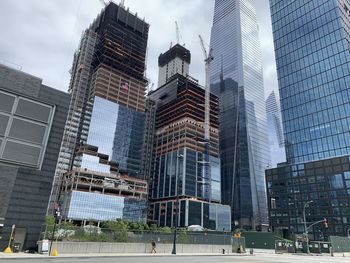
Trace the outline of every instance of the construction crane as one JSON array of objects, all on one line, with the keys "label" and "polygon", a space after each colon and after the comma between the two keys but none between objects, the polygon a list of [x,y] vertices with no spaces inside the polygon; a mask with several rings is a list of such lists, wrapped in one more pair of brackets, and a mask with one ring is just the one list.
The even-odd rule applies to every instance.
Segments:
[{"label": "construction crane", "polygon": [[[109,3],[114,1],[110,0],[106,0],[108,1],[103,0],[99,0],[101,3],[102,4],[105,6],[108,6]],[[125,0],[121,0],[119,5],[123,7],[125,6]]]},{"label": "construction crane", "polygon": [[176,36],[177,44],[181,43],[180,42],[180,34],[179,27],[177,21],[175,21],[176,32]]},{"label": "construction crane", "polygon": [[[180,31],[177,21],[175,21],[176,34],[176,38],[177,44],[180,44],[180,40],[181,40],[183,41]],[[184,44],[181,46],[185,46],[185,42]]]},{"label": "construction crane", "polygon": [[[209,163],[210,165],[209,156],[210,133],[210,69],[211,63],[213,60],[212,50],[213,49],[209,48],[209,54],[207,51],[202,37],[199,34],[199,37],[201,45],[203,51],[205,66],[205,119],[204,126],[205,132],[204,141],[205,145],[204,152],[204,166],[205,170],[204,171],[205,179],[209,179],[210,178],[209,169]],[[210,188],[209,197],[209,201],[211,201],[211,185],[209,182],[209,190]]]},{"label": "construction crane", "polygon": [[110,3],[103,0],[99,0],[102,5],[106,6]]}]

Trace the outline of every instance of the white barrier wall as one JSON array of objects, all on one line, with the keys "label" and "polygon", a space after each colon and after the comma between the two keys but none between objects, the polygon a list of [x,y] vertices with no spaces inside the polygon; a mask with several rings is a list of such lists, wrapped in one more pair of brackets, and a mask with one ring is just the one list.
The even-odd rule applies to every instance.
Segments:
[{"label": "white barrier wall", "polygon": [[[119,243],[97,242],[58,242],[56,247],[56,243],[54,241],[53,248],[57,248],[59,254],[77,254],[100,253],[119,253],[124,254],[141,253],[150,253],[152,249],[151,244],[139,243]],[[232,253],[232,246],[228,245],[219,245],[185,244],[177,244],[176,249],[177,253],[210,254],[210,253],[217,254],[221,254],[224,248],[226,254]],[[172,244],[168,244],[156,243],[156,249],[157,253],[171,254],[173,245]],[[41,240],[38,244],[39,249],[39,253],[41,253]]]}]

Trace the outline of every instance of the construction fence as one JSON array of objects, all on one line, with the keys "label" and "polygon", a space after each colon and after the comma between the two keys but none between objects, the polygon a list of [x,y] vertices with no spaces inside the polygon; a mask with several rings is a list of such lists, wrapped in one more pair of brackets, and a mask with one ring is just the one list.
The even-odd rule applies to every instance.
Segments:
[{"label": "construction fence", "polygon": [[[53,226],[48,226],[44,225],[40,239],[52,239],[59,241],[88,242],[110,242],[133,243],[150,243],[153,241],[157,243],[169,244],[173,243],[174,237],[173,230],[169,228],[167,231],[161,230],[162,231],[154,230],[124,230],[101,228],[94,226],[78,226],[60,227],[58,224],[55,230],[55,234],[53,236]],[[240,246],[244,251],[245,247],[244,238],[236,238],[232,237],[231,233],[204,231],[194,231],[192,232],[182,229],[177,231],[177,243],[182,244],[192,244],[215,245],[232,245],[237,250]]]},{"label": "construction fence", "polygon": [[330,239],[334,252],[342,253],[346,252],[350,252],[350,238],[348,237],[330,236]]}]

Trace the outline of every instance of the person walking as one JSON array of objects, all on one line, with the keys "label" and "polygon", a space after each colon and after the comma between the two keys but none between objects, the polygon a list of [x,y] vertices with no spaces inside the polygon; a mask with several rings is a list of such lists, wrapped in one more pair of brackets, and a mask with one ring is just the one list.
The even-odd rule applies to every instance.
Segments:
[{"label": "person walking", "polygon": [[152,248],[151,252],[153,255],[153,252],[156,253],[156,244],[154,240],[151,241]]}]

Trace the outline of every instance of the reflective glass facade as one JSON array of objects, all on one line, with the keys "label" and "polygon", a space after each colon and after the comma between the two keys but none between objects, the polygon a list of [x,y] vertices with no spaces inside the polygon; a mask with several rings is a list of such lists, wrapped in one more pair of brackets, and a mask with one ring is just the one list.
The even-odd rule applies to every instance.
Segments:
[{"label": "reflective glass facade", "polygon": [[284,132],[286,143],[287,160],[291,163],[299,163],[350,154],[350,120],[349,116],[350,110],[350,55],[349,51],[350,35],[350,18],[349,14],[350,4],[349,0],[320,0],[298,1],[270,0],[280,93]]},{"label": "reflective glass facade", "polygon": [[[141,159],[141,153],[143,140],[144,120],[144,113],[135,111],[111,101],[96,96],[94,99],[87,140],[87,144],[93,146],[98,147],[98,153],[108,156],[108,161],[118,164],[120,171],[128,172],[131,175],[137,176],[139,171]],[[108,173],[110,172],[107,164],[101,164],[98,156],[91,156],[87,154],[83,154],[81,158],[81,167],[89,170]]]},{"label": "reflective glass facade", "polygon": [[326,218],[328,222],[328,229],[322,224],[317,224],[309,229],[310,238],[316,240],[328,240],[328,236],[347,236],[347,231],[350,227],[350,158],[348,157],[338,157],[325,160],[294,165],[281,165],[277,168],[266,171],[266,177],[268,192],[269,214],[271,224],[274,228],[275,232],[279,232],[287,238],[293,238],[293,234],[299,234],[304,232],[303,208],[306,202],[312,200],[313,202],[305,209],[308,226],[313,222],[317,222]]},{"label": "reflective glass facade", "polygon": [[275,91],[271,92],[266,101],[266,109],[268,129],[269,141],[271,158],[270,159],[270,163],[269,168],[277,167],[278,163],[286,162],[286,157],[284,143],[283,131],[282,127],[281,114],[279,103],[274,92]]},{"label": "reflective glass facade", "polygon": [[[172,197],[177,197],[177,189],[179,190],[179,196],[190,196],[194,198],[198,198],[217,202],[221,202],[220,175],[220,162],[218,158],[210,156],[210,178],[205,178],[205,164],[203,162],[203,153],[186,148],[175,151],[162,156],[156,157],[155,166],[151,197],[153,199],[160,199]],[[178,176],[178,188],[177,188],[176,181],[176,176]]]},{"label": "reflective glass facade", "polygon": [[[232,218],[234,225],[249,228],[259,224],[267,222],[267,209],[264,170],[269,162],[269,152],[264,94],[262,66],[257,24],[254,4],[252,0],[216,0],[215,5],[213,25],[211,33],[211,46],[214,58],[211,71],[212,92],[220,97],[220,150],[223,188],[223,202],[232,206]],[[226,86],[226,90],[219,89],[223,81]]]},{"label": "reflective glass facade", "polygon": [[88,220],[105,221],[119,219],[138,222],[146,222],[147,209],[146,200],[144,199],[136,199],[127,197],[108,195],[97,193],[92,193],[77,191],[73,191],[66,196],[68,205],[64,208],[63,215],[66,217],[73,220]]},{"label": "reflective glass facade", "polygon": [[[231,231],[231,210],[229,206],[220,204],[204,202],[203,201],[181,198],[178,217],[179,227],[185,227],[193,225],[200,225],[204,228],[212,230],[223,231]],[[175,211],[174,213],[175,205],[175,200],[170,200],[168,201],[163,201],[152,203],[150,207],[151,221],[162,227],[164,226],[173,227],[175,222]]]},{"label": "reflective glass facade", "polygon": [[70,107],[56,172],[56,176],[52,194],[51,203],[56,202],[60,192],[63,180],[68,173],[79,170],[106,174],[110,173],[112,178],[121,173],[125,176],[140,177],[141,154],[144,125],[145,97],[147,82],[144,74],[149,24],[122,5],[110,2],[105,7],[84,32],[81,39],[79,47],[75,53],[71,70],[71,80],[69,88],[71,95]]}]

